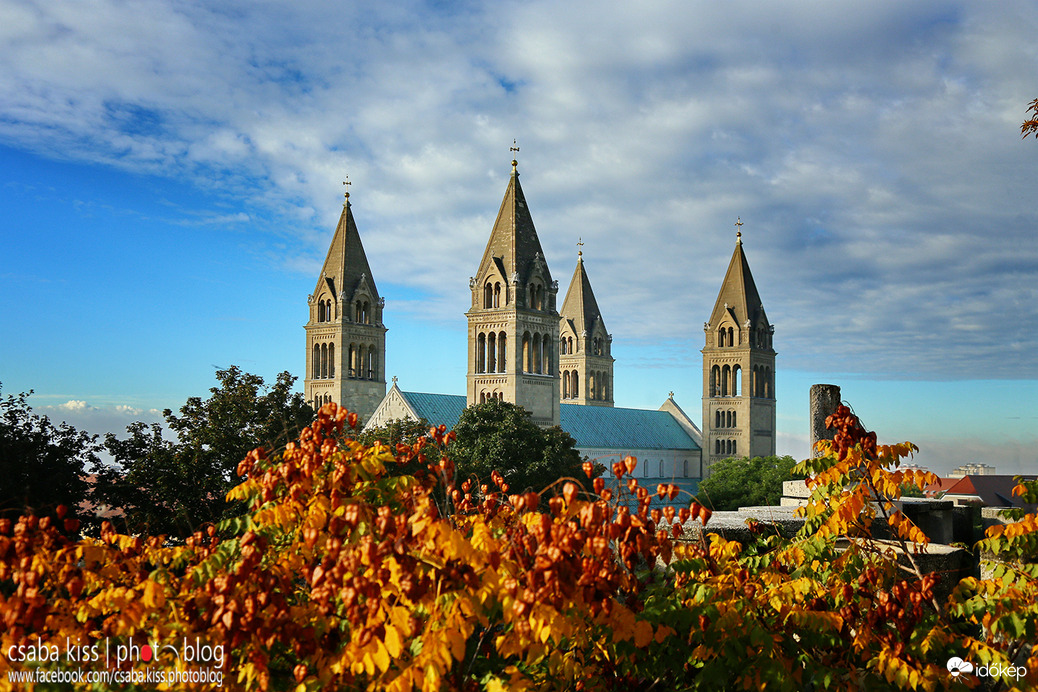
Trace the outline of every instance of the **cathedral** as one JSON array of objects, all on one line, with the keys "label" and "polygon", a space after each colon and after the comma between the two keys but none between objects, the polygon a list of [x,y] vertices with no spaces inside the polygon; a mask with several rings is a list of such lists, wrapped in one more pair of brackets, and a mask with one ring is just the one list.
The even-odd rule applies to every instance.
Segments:
[{"label": "cathedral", "polygon": [[344,206],[314,292],[308,297],[305,396],[315,407],[333,401],[359,414],[367,427],[381,426],[392,420],[409,418],[453,427],[464,408],[495,398],[524,406],[539,426],[559,425],[573,436],[580,454],[608,465],[631,454],[639,459],[639,477],[671,481],[692,490],[714,462],[733,456],[762,456],[775,454],[775,420],[773,327],[768,321],[743,250],[740,232],[709,321],[704,324],[702,427],[696,425],[670,395],[657,411],[614,406],[612,342],[580,253],[560,310],[558,298],[559,286],[549,270],[519,178],[515,159],[508,186],[475,275],[469,279],[468,351],[465,395],[408,392],[386,382],[384,306],[366,258],[347,193]]}]

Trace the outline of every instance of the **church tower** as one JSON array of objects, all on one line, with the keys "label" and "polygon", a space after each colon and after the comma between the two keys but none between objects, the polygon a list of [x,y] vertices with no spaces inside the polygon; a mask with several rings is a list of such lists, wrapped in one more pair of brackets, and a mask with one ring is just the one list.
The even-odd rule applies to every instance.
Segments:
[{"label": "church tower", "polygon": [[611,336],[606,329],[582,260],[582,251],[578,251],[578,261],[562,308],[560,323],[559,361],[561,373],[561,401],[565,403],[613,407],[613,367],[614,359],[611,355]]},{"label": "church tower", "polygon": [[704,324],[705,346],[703,350],[703,418],[705,467],[727,457],[763,456],[775,454],[776,411],[774,386],[775,354],[772,343],[774,328],[768,321],[743,251],[741,231],[737,233],[736,246],[709,321]]},{"label": "church tower", "polygon": [[559,317],[556,306],[558,283],[552,280],[519,180],[517,162],[513,159],[511,178],[476,275],[470,279],[472,302],[468,313],[468,346],[467,404],[471,406],[495,398],[521,405],[532,413],[532,422],[543,426],[560,424],[559,344]]},{"label": "church tower", "polygon": [[386,329],[382,322],[384,301],[379,295],[356,226],[347,191],[342,212],[314,292],[308,297],[309,319],[306,325],[306,365],[305,398],[316,408],[325,403],[334,402],[358,414],[364,422],[374,411],[386,394],[384,354]]}]

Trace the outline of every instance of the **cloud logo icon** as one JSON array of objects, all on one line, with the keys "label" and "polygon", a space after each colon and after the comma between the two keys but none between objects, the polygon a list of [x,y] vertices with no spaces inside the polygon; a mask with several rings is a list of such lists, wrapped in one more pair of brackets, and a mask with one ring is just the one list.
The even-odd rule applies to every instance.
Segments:
[{"label": "cloud logo icon", "polygon": [[958,657],[951,657],[946,664],[947,669],[953,677],[957,677],[961,674],[966,673],[971,673],[975,670],[973,664],[969,663]]}]

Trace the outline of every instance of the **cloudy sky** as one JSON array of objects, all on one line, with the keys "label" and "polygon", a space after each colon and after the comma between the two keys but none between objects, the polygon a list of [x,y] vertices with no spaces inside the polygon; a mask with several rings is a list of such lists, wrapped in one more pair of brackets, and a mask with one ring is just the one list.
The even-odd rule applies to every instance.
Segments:
[{"label": "cloudy sky", "polygon": [[617,404],[656,408],[669,392],[699,419],[703,330],[733,248],[736,217],[741,219],[747,255],[775,332],[780,453],[807,454],[807,387],[832,381],[882,440],[914,440],[924,449],[917,460],[941,472],[967,460],[993,463],[1003,472],[1038,471],[1038,233],[1034,193],[1038,143],[1019,138],[1026,105],[1038,95],[1038,8],[1031,2],[639,2],[184,2],[169,0],[39,2],[0,0],[0,378],[4,395],[33,388],[38,409],[100,433],[206,392],[217,368],[234,364],[272,379],[282,369],[303,375],[305,308],[341,206],[344,175],[375,278],[387,302],[387,370],[407,390],[464,393],[467,278],[475,271],[507,181],[514,137],[523,184],[551,270],[564,292],[575,263],[578,239],[615,348]]}]

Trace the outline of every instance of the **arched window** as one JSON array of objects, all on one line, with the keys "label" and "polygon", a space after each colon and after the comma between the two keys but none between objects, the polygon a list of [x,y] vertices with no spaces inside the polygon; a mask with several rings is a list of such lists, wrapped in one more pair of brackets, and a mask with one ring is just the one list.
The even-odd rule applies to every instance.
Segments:
[{"label": "arched window", "polygon": [[731,416],[732,418],[731,425],[732,427],[736,427],[738,426],[737,419],[737,411],[733,411]]},{"label": "arched window", "polygon": [[569,398],[569,371],[565,369],[562,373],[561,383],[562,391],[562,398],[564,399]]},{"label": "arched window", "polygon": [[501,306],[501,299],[500,301],[501,293],[501,286],[499,282],[495,282],[494,286],[493,307],[497,308]]},{"label": "arched window", "polygon": [[532,372],[540,374],[543,373],[543,346],[540,334],[538,333],[534,333],[532,339],[533,341],[532,346],[534,361],[533,363]]},{"label": "arched window", "polygon": [[742,374],[740,365],[733,366],[732,376],[733,380],[732,385],[732,392],[733,396],[741,396],[742,394],[741,380]]},{"label": "arched window", "polygon": [[720,392],[720,369],[718,365],[714,365],[711,370],[710,381],[710,396],[713,397],[719,396]]},{"label": "arched window", "polygon": [[318,322],[325,322],[325,304],[322,300],[318,305]]},{"label": "arched window", "polygon": [[476,373],[482,373],[486,372],[486,335],[483,333],[479,333],[477,337],[476,350]]},{"label": "arched window", "polygon": [[487,353],[487,372],[493,373],[497,371],[497,352],[496,333],[491,331],[487,337],[486,345]]},{"label": "arched window", "polygon": [[334,318],[332,301],[330,299],[327,301],[326,312],[327,320],[331,322]]},{"label": "arched window", "polygon": [[661,459],[658,464],[658,476],[662,478],[664,475],[664,461]]},{"label": "arched window", "polygon": [[370,317],[370,308],[369,304],[366,300],[363,305],[364,320],[363,320],[365,324],[370,324],[371,320]]},{"label": "arched window", "polygon": [[568,353],[573,354],[571,353],[575,353],[574,348],[573,338],[569,336],[568,341]]},{"label": "arched window", "polygon": [[375,345],[369,345],[367,352],[368,356],[368,379],[374,380],[377,379],[378,364],[377,363],[377,351]]},{"label": "arched window", "polygon": [[725,333],[724,329],[719,329],[717,333],[717,347],[722,347],[725,345],[724,342]]},{"label": "arched window", "polygon": [[554,370],[554,365],[552,355],[552,347],[553,343],[550,334],[545,334],[542,339],[542,374],[553,374]]},{"label": "arched window", "polygon": [[595,400],[597,397],[597,391],[596,374],[593,370],[589,375],[588,396],[591,400]]},{"label": "arched window", "polygon": [[577,398],[579,396],[580,384],[580,379],[578,371],[575,370],[571,373],[572,377],[572,385],[571,389],[573,398]]},{"label": "arched window", "polygon": [[729,327],[727,331],[727,345],[732,346],[736,345],[734,339],[734,327]]},{"label": "arched window", "polygon": [[491,308],[493,305],[493,289],[492,284],[488,281],[484,287],[484,308]]},{"label": "arched window", "polygon": [[643,477],[648,477],[649,475],[649,468],[648,463],[644,463],[646,464],[642,464],[643,472]]},{"label": "arched window", "polygon": [[328,378],[335,378],[335,348],[334,344],[329,344],[329,351],[328,355],[329,361]]},{"label": "arched window", "polygon": [[320,348],[318,344],[314,344],[312,358],[312,378],[316,379],[320,378]]},{"label": "arched window", "polygon": [[732,412],[728,410],[725,414],[725,427],[732,427]]},{"label": "arched window", "polygon": [[735,455],[738,453],[737,450],[737,442],[738,441],[734,440],[731,442],[732,448],[732,454]]},{"label": "arched window", "polygon": [[566,346],[566,338],[561,336],[560,341],[560,355],[567,355]]},{"label": "arched window", "polygon": [[498,360],[497,358],[498,372],[502,373],[506,372],[506,333],[503,331],[499,333],[497,341],[498,349]]},{"label": "arched window", "polygon": [[321,344],[321,371],[320,378],[327,378],[328,366],[328,361],[327,344]]},{"label": "arched window", "polygon": [[721,452],[721,446],[722,442],[720,439],[716,439],[718,440],[715,440],[715,454],[720,454]]},{"label": "arched window", "polygon": [[530,336],[529,332],[524,332],[522,339],[522,372],[528,373],[532,372],[533,358],[530,340]]},{"label": "arched window", "polygon": [[689,460],[684,458],[683,463],[683,477],[688,477],[689,475]]},{"label": "arched window", "polygon": [[721,396],[728,396],[730,391],[731,371],[730,366],[726,364],[721,368]]},{"label": "arched window", "polygon": [[765,387],[764,398],[774,398],[774,387],[772,377],[772,372],[770,367],[766,367],[764,375],[764,385]]},{"label": "arched window", "polygon": [[715,413],[715,427],[718,428],[722,427],[723,424],[722,419],[722,413],[719,409]]}]

